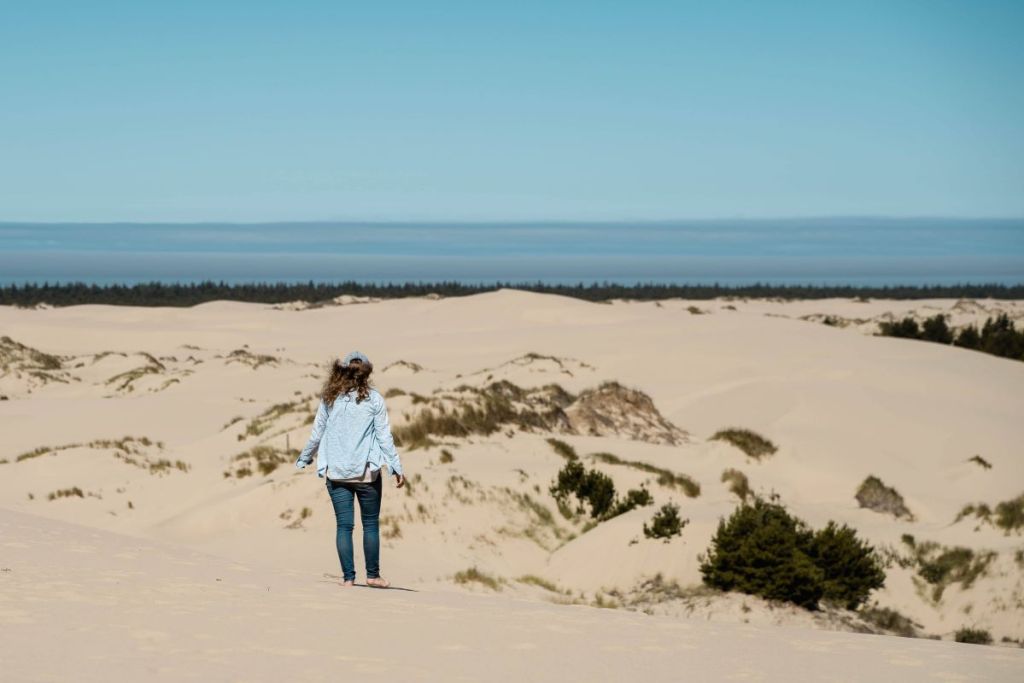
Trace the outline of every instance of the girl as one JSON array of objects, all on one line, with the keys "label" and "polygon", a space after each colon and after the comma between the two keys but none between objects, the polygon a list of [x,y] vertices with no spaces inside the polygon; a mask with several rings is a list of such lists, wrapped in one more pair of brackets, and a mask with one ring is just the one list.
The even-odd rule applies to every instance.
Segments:
[{"label": "girl", "polygon": [[382,489],[381,467],[385,462],[395,477],[397,487],[401,488],[405,481],[399,457],[394,445],[384,399],[377,391],[368,385],[373,366],[364,354],[356,350],[333,364],[330,374],[324,384],[310,439],[296,460],[296,467],[302,469],[312,462],[313,453],[317,451],[317,472],[319,477],[325,477],[327,489],[332,501],[337,521],[336,544],[343,575],[343,586],[353,586],[355,578],[352,536],[354,521],[354,499],[358,499],[363,531],[363,548],[366,565],[367,585],[384,589],[391,584],[379,574],[379,517]]}]

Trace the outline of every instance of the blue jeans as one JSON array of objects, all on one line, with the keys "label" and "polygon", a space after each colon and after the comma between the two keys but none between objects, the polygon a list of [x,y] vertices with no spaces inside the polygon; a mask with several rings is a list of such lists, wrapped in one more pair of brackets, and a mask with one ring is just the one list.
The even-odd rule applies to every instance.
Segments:
[{"label": "blue jeans", "polygon": [[354,499],[358,497],[363,531],[363,549],[365,560],[367,578],[379,578],[379,515],[381,503],[383,472],[375,481],[368,483],[344,483],[327,480],[326,486],[332,501],[337,521],[336,543],[344,581],[355,581],[354,552],[352,538],[354,523]]}]

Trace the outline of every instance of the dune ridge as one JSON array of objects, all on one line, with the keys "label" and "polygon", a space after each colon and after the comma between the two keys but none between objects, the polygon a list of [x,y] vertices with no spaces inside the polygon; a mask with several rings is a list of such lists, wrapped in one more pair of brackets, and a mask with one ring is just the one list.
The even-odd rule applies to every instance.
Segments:
[{"label": "dune ridge", "polygon": [[[401,451],[410,482],[402,491],[386,485],[382,516],[384,572],[418,596],[474,594],[503,605],[526,599],[556,610],[607,607],[587,619],[644,612],[694,628],[745,628],[738,623],[894,633],[907,631],[949,639],[961,628],[982,628],[1014,647],[1024,636],[1024,542],[1019,529],[999,525],[1024,489],[1018,398],[1024,394],[1024,364],[952,347],[858,334],[867,328],[816,324],[808,315],[859,316],[869,319],[957,310],[964,316],[1023,310],[1019,302],[747,301],[687,301],[590,303],[548,295],[501,291],[457,299],[407,299],[307,308],[221,302],[173,310],[90,306],[35,310],[0,308],[5,363],[0,371],[0,507],[42,526],[59,519],[154,542],[178,544],[264,572],[336,573],[332,514],[320,480],[291,468],[294,453],[304,444],[327,362],[356,347],[370,354],[398,436],[427,411],[500,408],[486,429],[455,431],[428,427]],[[787,508],[816,528],[831,519],[852,526],[883,553],[888,563],[886,587],[872,596],[872,613],[810,612],[748,596],[715,593],[701,586],[698,565],[718,522],[740,503],[748,495],[778,495]],[[603,521],[562,511],[549,490],[566,457],[550,440],[552,436],[613,481],[617,492],[646,488],[654,502]],[[689,523],[669,542],[645,537],[643,529],[660,505],[675,503]],[[776,448],[748,451],[734,440],[711,438],[725,430],[748,431]],[[68,380],[40,382],[30,371],[42,367]],[[943,574],[931,569],[951,558],[964,560]],[[693,480],[698,495],[673,482]]]}]

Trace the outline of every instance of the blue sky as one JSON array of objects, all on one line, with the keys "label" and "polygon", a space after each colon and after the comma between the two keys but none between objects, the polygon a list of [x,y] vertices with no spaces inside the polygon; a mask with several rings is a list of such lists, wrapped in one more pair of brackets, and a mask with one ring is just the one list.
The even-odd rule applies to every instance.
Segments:
[{"label": "blue sky", "polygon": [[311,2],[48,2],[6,3],[0,23],[0,221],[611,220],[848,215],[933,216],[1024,216],[1024,2],[885,1],[881,2]]}]

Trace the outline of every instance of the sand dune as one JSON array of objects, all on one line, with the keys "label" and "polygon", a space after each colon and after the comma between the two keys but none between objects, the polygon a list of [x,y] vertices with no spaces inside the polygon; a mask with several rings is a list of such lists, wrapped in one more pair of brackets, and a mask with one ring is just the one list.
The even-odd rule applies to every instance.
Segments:
[{"label": "sand dune", "polygon": [[334,581],[311,572],[260,569],[159,542],[133,538],[5,510],[0,512],[3,564],[0,568],[0,616],[5,626],[0,655],[5,680],[335,680],[342,674],[368,680],[451,681],[455,680],[532,681],[712,680],[863,681],[894,680],[1019,680],[1024,655],[1018,651],[925,641],[786,628],[720,624],[442,591],[340,589]]},{"label": "sand dune", "polygon": [[[145,626],[166,633],[120,661],[126,667],[152,665],[149,653],[199,647],[185,633],[212,618],[225,639],[234,600],[281,622],[278,646],[240,627],[280,657],[258,655],[270,679],[294,651],[314,649],[287,632],[316,610],[316,629],[329,629],[331,607],[307,607],[337,597],[328,584],[304,583],[337,572],[330,504],[317,478],[290,466],[305,441],[325,365],[333,357],[357,347],[374,359],[396,431],[411,441],[401,451],[411,483],[404,491],[385,486],[383,568],[391,580],[420,592],[397,595],[355,591],[348,601],[386,600],[392,609],[443,615],[475,625],[463,646],[499,658],[508,672],[566,671],[546,645],[560,643],[584,662],[583,636],[535,643],[542,658],[512,657],[479,639],[481,629],[518,643],[517,620],[550,619],[620,652],[592,670],[613,678],[637,665],[657,678],[695,664],[687,652],[751,652],[732,669],[707,669],[709,677],[743,674],[763,654],[762,671],[773,680],[797,650],[840,678],[827,659],[858,658],[859,646],[878,654],[875,681],[890,678],[898,665],[885,659],[922,659],[921,680],[945,672],[976,678],[967,668],[989,660],[986,648],[820,633],[771,631],[769,625],[881,631],[861,615],[837,611],[809,612],[744,596],[714,594],[700,587],[699,560],[719,520],[739,503],[721,473],[738,469],[758,494],[778,494],[789,509],[816,528],[831,520],[849,524],[892,558],[885,588],[872,596],[878,606],[899,611],[927,634],[949,639],[960,627],[987,628],[996,639],[1024,639],[1024,540],[972,513],[957,520],[965,506],[1009,501],[1024,493],[1020,400],[1024,393],[1024,364],[960,349],[866,334],[882,319],[947,311],[962,325],[1001,311],[1020,319],[1021,302],[689,301],[593,303],[505,290],[466,298],[344,302],[322,307],[211,303],[184,310],[91,306],[30,310],[0,307],[0,432],[0,506],[24,535],[74,535],[59,520],[119,534],[95,536],[118,547],[135,542],[197,561],[197,574],[169,575],[154,562],[136,571],[174,581],[197,612],[181,618],[179,631]],[[656,502],[598,524],[561,514],[548,489],[565,460],[547,440],[553,436],[571,446],[584,464],[610,475],[619,491],[645,486]],[[970,581],[949,581],[938,598],[915,566],[906,537],[970,551],[977,571]],[[403,632],[403,647],[434,664],[391,658],[383,648],[364,662],[367,671],[432,679],[453,676],[437,633],[429,654],[413,642],[414,631],[432,629],[417,616]],[[435,431],[412,441],[424,411],[486,405],[489,400],[507,401],[514,413],[455,434]],[[294,597],[261,608],[239,583],[220,595],[204,593],[208,569],[242,567]],[[71,594],[92,592],[63,569],[69,556],[60,541],[25,556]],[[907,515],[861,507],[854,495],[871,475],[898,492]],[[656,508],[670,501],[690,523],[667,544],[641,533]],[[778,446],[773,454],[757,460],[711,435],[730,427],[753,430]],[[90,559],[94,581],[128,571],[114,552]],[[212,645],[208,663],[185,659],[216,677],[239,658]],[[1022,660],[1004,647],[991,675]],[[75,636],[116,653],[98,634]],[[845,327],[819,324],[825,315],[850,321]],[[497,613],[518,615],[506,627],[492,622]],[[302,660],[299,670],[316,678],[316,662]],[[20,599],[5,574],[5,601]],[[123,621],[142,629],[142,609]],[[136,601],[139,577],[122,596]]]}]

